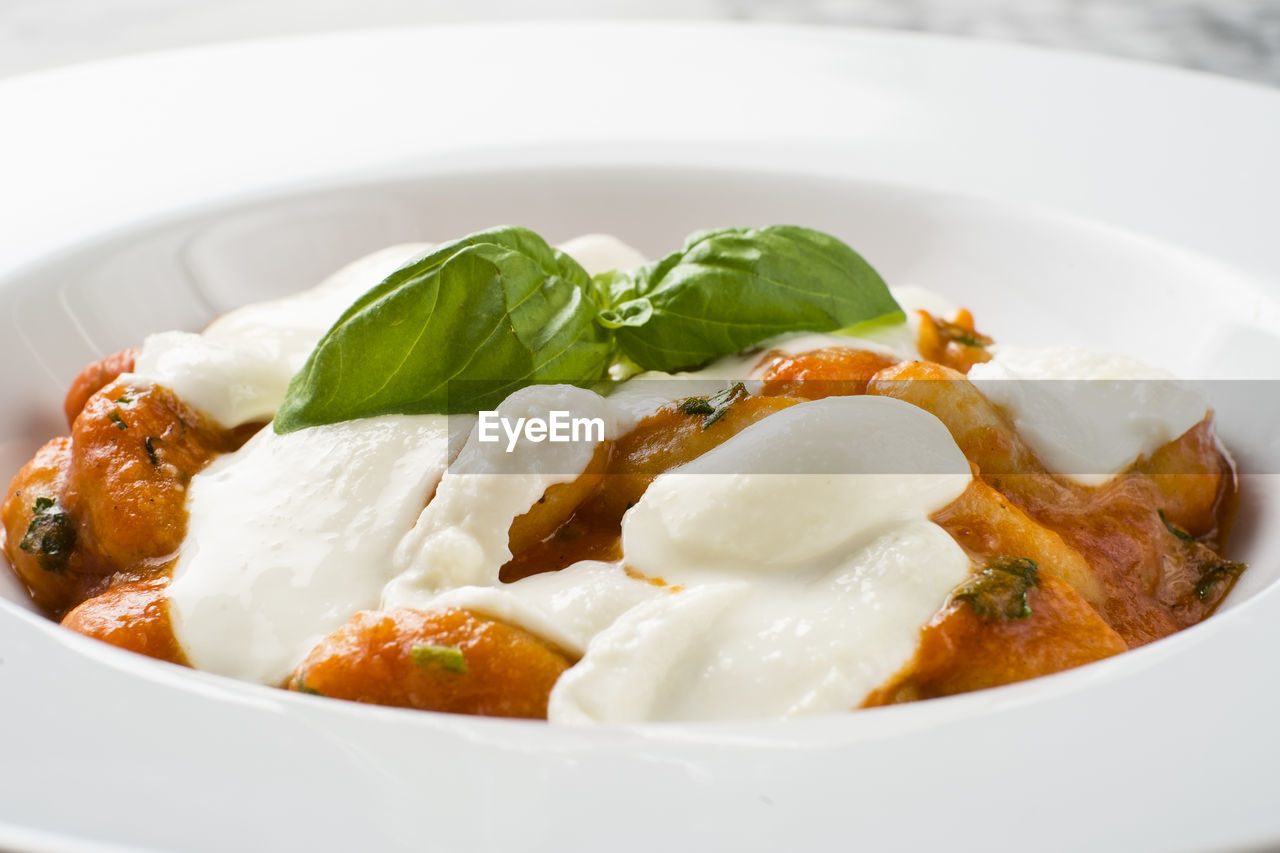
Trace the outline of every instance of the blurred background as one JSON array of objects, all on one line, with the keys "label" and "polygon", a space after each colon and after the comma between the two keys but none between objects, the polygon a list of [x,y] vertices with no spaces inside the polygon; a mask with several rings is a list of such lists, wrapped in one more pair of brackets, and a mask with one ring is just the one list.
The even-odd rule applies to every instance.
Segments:
[{"label": "blurred background", "polygon": [[1280,0],[23,0],[21,0],[0,0],[0,76],[122,54],[238,39],[356,28],[466,21],[600,19],[636,20],[653,19],[766,21],[924,31],[1045,45],[1169,64],[1280,86]]}]

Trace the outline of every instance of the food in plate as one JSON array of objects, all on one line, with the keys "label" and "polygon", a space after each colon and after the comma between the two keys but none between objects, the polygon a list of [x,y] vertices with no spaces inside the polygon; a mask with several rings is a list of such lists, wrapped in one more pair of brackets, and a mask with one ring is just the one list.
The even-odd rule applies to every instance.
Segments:
[{"label": "food in plate", "polygon": [[587,236],[555,248],[524,228],[496,228],[441,245],[393,246],[354,263],[309,292],[227,313],[200,334],[167,331],[84,369],[65,398],[70,435],[49,441],[13,480],[3,506],[6,556],[38,606],[70,629],[164,660],[304,693],[419,709],[582,722],[759,718],[830,712],[955,694],[1059,672],[1156,640],[1208,617],[1245,567],[1222,556],[1237,489],[1235,470],[1195,389],[1133,359],[1064,347],[1028,349],[997,344],[937,294],[887,285],[847,244],[809,228],[775,226],[698,232],[680,250],[652,263],[613,237]]}]

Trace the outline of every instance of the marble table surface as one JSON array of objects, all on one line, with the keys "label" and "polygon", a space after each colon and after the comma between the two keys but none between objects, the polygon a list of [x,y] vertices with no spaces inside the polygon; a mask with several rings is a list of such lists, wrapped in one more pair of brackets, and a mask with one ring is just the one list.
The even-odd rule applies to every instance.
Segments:
[{"label": "marble table surface", "polygon": [[1280,87],[1280,0],[537,0],[292,0],[0,0],[0,76],[122,54],[248,38],[367,27],[479,20],[646,19],[711,20],[754,20],[928,31],[1060,47],[1188,67]]}]

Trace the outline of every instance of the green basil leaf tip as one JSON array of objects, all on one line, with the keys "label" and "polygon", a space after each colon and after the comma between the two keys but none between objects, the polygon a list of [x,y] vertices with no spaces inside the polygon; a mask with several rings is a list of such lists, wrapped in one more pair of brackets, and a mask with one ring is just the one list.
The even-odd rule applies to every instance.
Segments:
[{"label": "green basil leaf tip", "polygon": [[579,383],[603,379],[614,354],[606,331],[595,322],[597,310],[591,279],[578,263],[527,229],[500,226],[444,245],[389,276],[356,301],[322,338],[292,382],[273,425],[278,434],[313,426],[384,414],[470,413],[493,407],[516,389],[539,382]]},{"label": "green basil leaf tip", "polygon": [[383,414],[456,414],[494,408],[514,390],[536,383],[564,383],[597,388],[614,364],[671,372],[694,369],[718,357],[740,352],[778,335],[796,332],[838,332],[867,324],[903,320],[903,313],[878,274],[854,250],[830,235],[797,226],[721,229],[693,234],[681,251],[633,270],[613,270],[590,277],[578,263],[527,229],[507,226],[480,232],[441,246],[389,276],[356,301],[322,338],[292,382],[273,424],[277,433]]},{"label": "green basil leaf tip", "polygon": [[770,338],[793,332],[834,332],[879,319],[903,320],[903,313],[879,275],[862,257],[840,240],[821,232],[797,226],[781,225],[762,228],[727,228],[691,234],[682,250],[636,270],[629,282],[611,277],[605,298],[620,309],[644,299],[647,316],[633,316],[620,323],[615,315],[601,319],[612,327],[621,352],[645,369],[673,372],[695,368],[717,357],[743,351]]}]

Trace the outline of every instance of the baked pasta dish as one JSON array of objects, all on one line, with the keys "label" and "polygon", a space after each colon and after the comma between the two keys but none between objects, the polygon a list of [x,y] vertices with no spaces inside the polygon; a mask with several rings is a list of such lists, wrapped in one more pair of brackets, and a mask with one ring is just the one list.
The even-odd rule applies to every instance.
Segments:
[{"label": "baked pasta dish", "polygon": [[524,228],[499,227],[444,244],[394,246],[353,263],[311,291],[222,315],[202,333],[164,332],[84,368],[65,396],[68,435],[51,439],[12,480],[3,504],[4,555],[37,606],[68,629],[164,661],[302,693],[414,709],[582,723],[789,717],[921,700],[1003,685],[1095,662],[1169,635],[1209,617],[1245,566],[1223,557],[1237,486],[1232,460],[1216,439],[1212,413],[1194,390],[1139,360],[1066,346],[1031,349],[995,340],[941,296],[908,286],[890,288],[864,259],[838,239],[803,227],[699,231],[678,251],[652,262],[614,238],[591,234],[554,247]]}]

